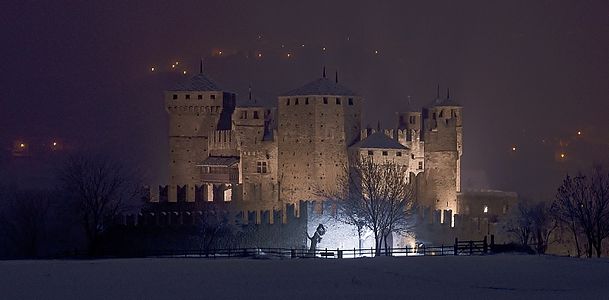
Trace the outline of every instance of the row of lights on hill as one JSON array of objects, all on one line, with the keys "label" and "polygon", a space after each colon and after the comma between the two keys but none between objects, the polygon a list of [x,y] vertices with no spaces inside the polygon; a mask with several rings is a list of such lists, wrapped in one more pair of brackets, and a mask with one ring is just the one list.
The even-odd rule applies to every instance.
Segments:
[{"label": "row of lights on hill", "polygon": [[[179,66],[179,61],[177,61],[171,65],[171,69],[175,69]],[[214,53],[215,56],[221,56],[224,54],[223,51],[219,50]],[[289,58],[293,58],[293,53],[288,51],[285,55],[285,57]],[[260,59],[261,58],[263,57],[263,53],[259,51],[256,55],[256,57]],[[155,72],[157,68],[153,66],[149,68],[151,72]],[[381,54],[379,50],[374,50],[374,54],[377,55]],[[326,52],[327,51],[327,47],[322,47],[322,52]],[[183,74],[187,74],[187,73],[186,69],[182,71]],[[301,47],[305,47],[304,43],[303,45],[302,43]],[[282,48],[286,47],[282,44]]]},{"label": "row of lights on hill", "polygon": [[[179,61],[175,61],[171,66],[171,69],[176,69],[178,67],[179,63]],[[154,66],[151,66],[150,69],[151,72],[154,72],[158,69]],[[188,73],[186,72],[188,71],[184,70],[181,72],[185,75]]]},{"label": "row of lights on hill", "polygon": [[[29,145],[23,142],[21,142],[18,144],[19,148],[24,149],[26,149],[28,146]],[[55,141],[53,141],[50,145],[51,147],[55,147],[59,146],[59,143]]]}]

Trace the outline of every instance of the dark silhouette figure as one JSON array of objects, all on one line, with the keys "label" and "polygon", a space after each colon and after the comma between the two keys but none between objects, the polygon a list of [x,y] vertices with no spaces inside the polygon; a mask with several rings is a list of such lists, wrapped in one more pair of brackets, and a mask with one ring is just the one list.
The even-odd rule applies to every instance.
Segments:
[{"label": "dark silhouette figure", "polygon": [[309,251],[309,256],[314,257],[315,255],[317,245],[321,240],[326,231],[325,227],[321,224],[319,224],[313,236],[311,237],[307,234],[308,239],[311,241],[311,245]]}]

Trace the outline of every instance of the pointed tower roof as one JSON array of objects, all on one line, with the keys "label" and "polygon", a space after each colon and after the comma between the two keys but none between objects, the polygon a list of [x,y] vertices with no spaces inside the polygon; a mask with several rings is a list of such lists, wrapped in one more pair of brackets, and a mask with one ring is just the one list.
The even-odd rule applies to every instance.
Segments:
[{"label": "pointed tower roof", "polygon": [[430,106],[456,106],[460,107],[461,106],[456,100],[451,98],[450,95],[450,91],[447,87],[447,94],[446,98],[440,98],[439,86],[438,84],[436,99],[432,102]]},{"label": "pointed tower roof", "polygon": [[395,149],[404,150],[408,148],[391,138],[381,131],[378,131],[368,136],[351,147],[360,148],[383,149]]},{"label": "pointed tower roof", "polygon": [[222,89],[212,80],[203,73],[202,72],[187,80],[178,84],[168,91],[222,91]]},{"label": "pointed tower roof", "polygon": [[301,87],[282,94],[281,96],[320,95],[352,96],[357,96],[357,94],[348,88],[330,79],[324,77],[313,81],[306,84]]}]

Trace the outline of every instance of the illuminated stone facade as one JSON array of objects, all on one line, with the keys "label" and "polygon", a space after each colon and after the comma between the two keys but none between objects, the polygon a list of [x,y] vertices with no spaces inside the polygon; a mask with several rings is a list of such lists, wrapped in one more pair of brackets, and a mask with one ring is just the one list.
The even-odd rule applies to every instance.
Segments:
[{"label": "illuminated stone facade", "polygon": [[[392,129],[375,129],[361,127],[363,97],[333,80],[323,77],[294,90],[281,94],[277,100],[277,107],[262,107],[250,98],[247,105],[236,106],[236,94],[225,91],[202,73],[165,93],[165,104],[169,117],[169,184],[166,193],[167,202],[220,201],[234,201],[245,211],[283,208],[287,204],[295,204],[302,200],[321,200],[319,195],[335,187],[337,178],[353,155],[368,155],[380,160],[393,160],[408,167],[409,180],[416,180],[417,196],[421,206],[434,210],[449,210],[453,215],[459,211],[457,195],[460,191],[460,159],[462,152],[462,108],[450,99],[437,99],[421,111],[398,112]],[[158,195],[151,200],[159,201]]]}]

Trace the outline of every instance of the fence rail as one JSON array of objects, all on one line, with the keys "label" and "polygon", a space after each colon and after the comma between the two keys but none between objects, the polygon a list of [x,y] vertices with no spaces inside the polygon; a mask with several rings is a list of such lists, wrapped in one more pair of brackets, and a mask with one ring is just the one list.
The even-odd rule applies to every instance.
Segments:
[{"label": "fence rail", "polygon": [[[211,249],[207,250],[199,249],[189,249],[164,251],[160,251],[153,253],[149,253],[144,256],[153,257],[190,257],[213,258],[235,258],[239,257],[268,258],[312,258],[314,257],[327,259],[338,258],[347,258],[370,257],[375,256],[375,248],[331,249],[316,249],[313,253],[307,249],[273,248],[230,248],[228,249]],[[485,236],[484,240],[478,241],[460,241],[456,239],[454,245],[449,245],[431,246],[423,244],[419,246],[412,247],[384,249],[380,251],[380,256],[435,256],[458,255],[483,255],[487,254],[492,246],[493,239],[491,236],[491,245],[488,244]]]}]

